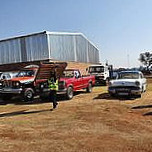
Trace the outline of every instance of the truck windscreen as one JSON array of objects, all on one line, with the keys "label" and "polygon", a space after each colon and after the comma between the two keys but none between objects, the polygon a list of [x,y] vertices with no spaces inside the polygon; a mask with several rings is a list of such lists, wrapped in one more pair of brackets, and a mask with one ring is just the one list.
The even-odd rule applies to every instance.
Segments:
[{"label": "truck windscreen", "polygon": [[90,73],[99,73],[104,72],[104,67],[102,66],[100,67],[90,67],[89,70]]},{"label": "truck windscreen", "polygon": [[33,70],[22,70],[24,71],[20,71],[17,76],[18,77],[31,77],[35,75],[35,71]]}]

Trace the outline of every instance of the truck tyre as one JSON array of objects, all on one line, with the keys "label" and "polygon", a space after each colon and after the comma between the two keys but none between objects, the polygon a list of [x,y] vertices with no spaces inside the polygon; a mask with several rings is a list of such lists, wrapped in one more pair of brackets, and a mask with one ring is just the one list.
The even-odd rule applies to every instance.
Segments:
[{"label": "truck tyre", "polygon": [[89,83],[87,88],[86,89],[87,92],[90,93],[92,92],[92,85],[93,84]]},{"label": "truck tyre", "polygon": [[140,94],[135,97],[140,98],[141,98],[142,95]]},{"label": "truck tyre", "polygon": [[69,100],[73,98],[73,88],[72,87],[68,87],[66,95],[66,98]]},{"label": "truck tyre", "polygon": [[34,97],[34,90],[31,88],[26,88],[24,91],[24,97],[23,95],[24,101],[32,101]]},{"label": "truck tyre", "polygon": [[109,93],[111,97],[115,97],[116,95],[112,93]]}]

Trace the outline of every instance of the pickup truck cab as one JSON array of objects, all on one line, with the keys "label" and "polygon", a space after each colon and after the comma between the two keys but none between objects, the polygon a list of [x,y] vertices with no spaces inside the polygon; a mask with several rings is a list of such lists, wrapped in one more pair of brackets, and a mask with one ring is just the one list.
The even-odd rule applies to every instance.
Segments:
[{"label": "pickup truck cab", "polygon": [[[92,87],[94,86],[95,82],[95,76],[89,76],[91,75],[84,76],[83,77],[78,69],[68,69],[64,71],[63,70],[63,74],[59,80],[59,87],[58,94],[65,94],[67,99],[72,99],[73,97],[74,92],[78,90],[85,89],[88,93],[92,92]],[[47,84],[42,84],[42,87],[46,86],[45,87],[44,89],[43,87],[43,93],[49,90]]]},{"label": "pickup truck cab", "polygon": [[143,75],[142,72],[138,71],[124,71],[120,72],[117,76],[116,80],[111,80],[109,83],[108,91],[111,96],[118,95],[128,96],[129,95],[134,95],[138,97],[141,97],[141,94],[146,91],[146,84],[147,86],[146,80]]}]

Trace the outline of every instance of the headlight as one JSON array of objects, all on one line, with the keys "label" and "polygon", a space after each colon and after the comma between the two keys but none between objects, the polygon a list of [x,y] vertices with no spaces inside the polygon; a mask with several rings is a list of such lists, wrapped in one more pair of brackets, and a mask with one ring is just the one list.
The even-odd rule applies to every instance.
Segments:
[{"label": "headlight", "polygon": [[2,83],[0,81],[0,86],[2,86]]},{"label": "headlight", "polygon": [[136,80],[135,85],[139,86],[141,84],[139,83],[141,82],[137,81]]},{"label": "headlight", "polygon": [[40,89],[47,88],[48,88],[48,83],[46,82],[44,82],[40,84]]},{"label": "headlight", "polygon": [[19,82],[15,82],[14,81],[13,86],[17,87],[21,85],[20,84]]},{"label": "headlight", "polygon": [[41,89],[45,87],[44,86],[42,83],[40,86]]},{"label": "headlight", "polygon": [[16,82],[16,86],[19,86],[20,85],[19,82]]}]

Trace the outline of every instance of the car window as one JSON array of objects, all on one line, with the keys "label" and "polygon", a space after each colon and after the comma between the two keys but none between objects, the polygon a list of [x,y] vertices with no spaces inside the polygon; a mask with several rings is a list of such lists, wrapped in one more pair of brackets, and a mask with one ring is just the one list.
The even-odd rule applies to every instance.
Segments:
[{"label": "car window", "polygon": [[123,73],[119,73],[118,78],[119,79],[139,79],[139,74],[137,73],[129,72],[125,72]]},{"label": "car window", "polygon": [[104,72],[104,67],[102,66],[98,67],[91,67],[89,68],[89,72],[91,73],[98,72],[96,73]]},{"label": "car window", "polygon": [[79,71],[74,71],[74,74],[76,78],[80,78],[80,76],[81,76]]},{"label": "car window", "polygon": [[23,70],[25,71],[20,71],[17,76],[18,77],[30,77],[35,75],[35,71],[31,70]]},{"label": "car window", "polygon": [[69,70],[68,72],[68,70],[63,72],[63,77],[70,78],[74,77],[74,72]]}]

